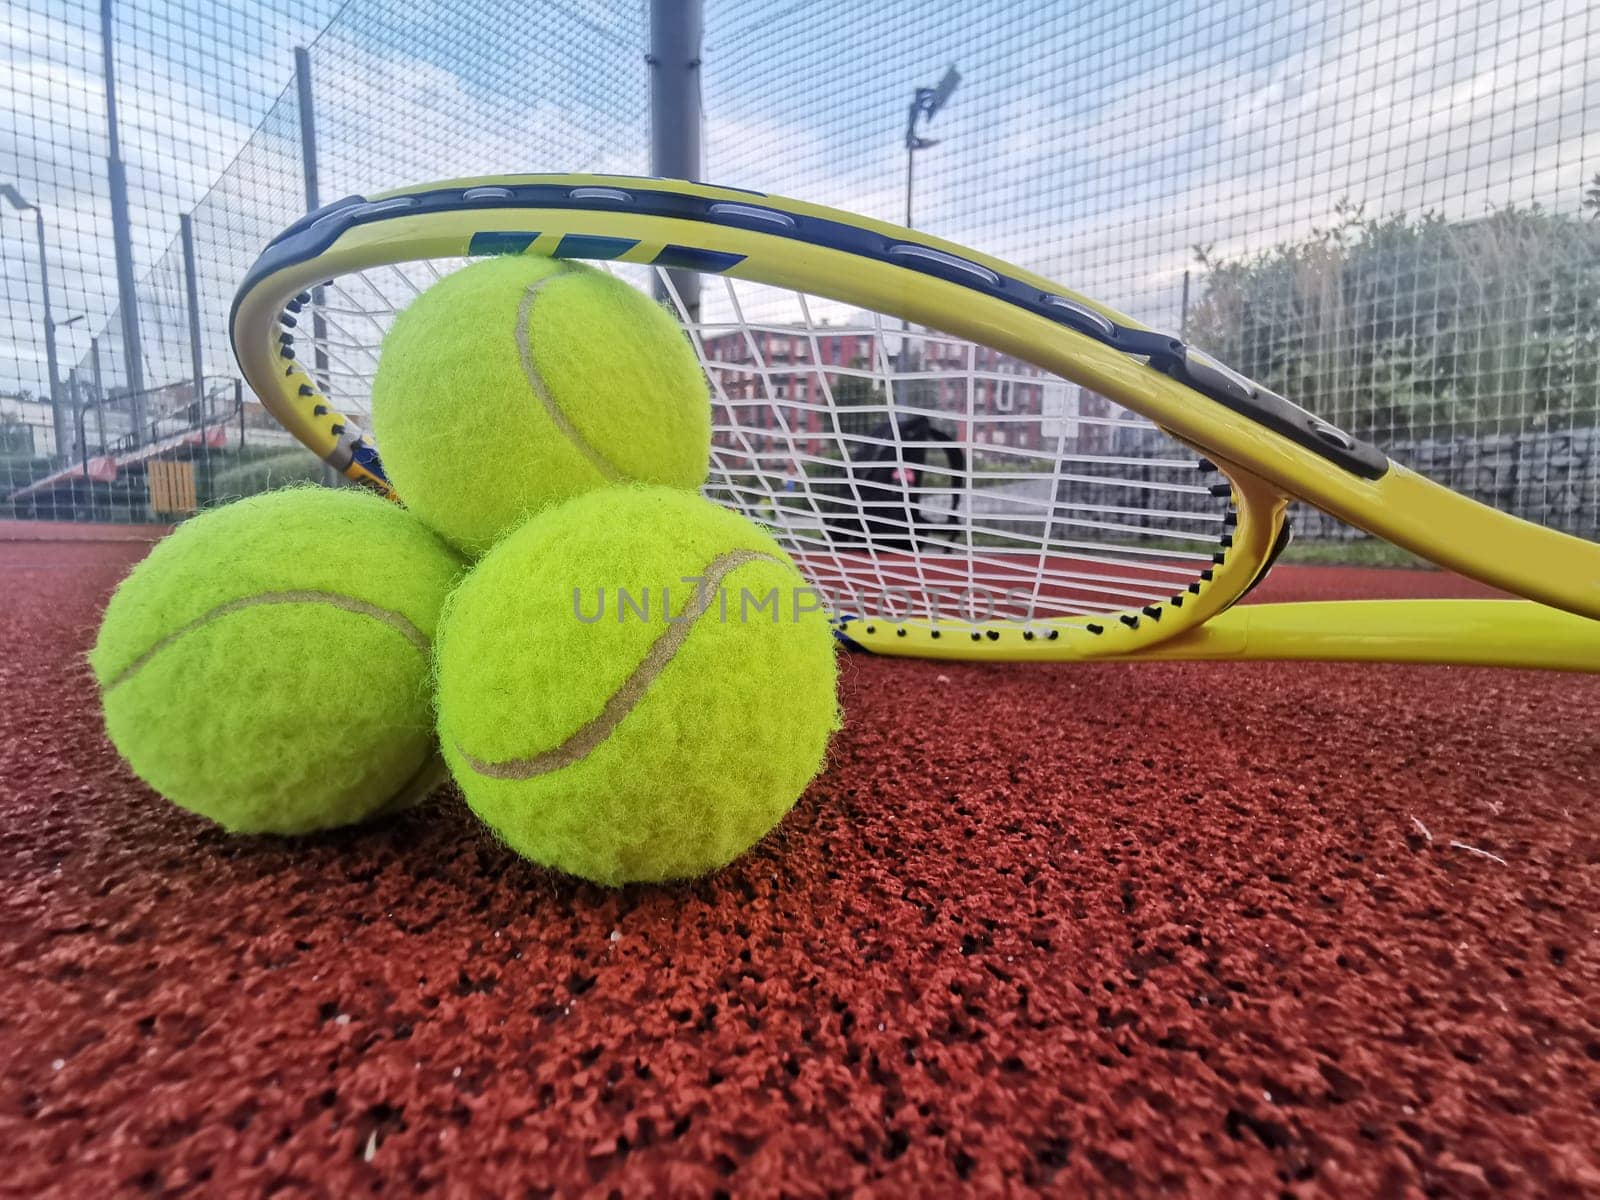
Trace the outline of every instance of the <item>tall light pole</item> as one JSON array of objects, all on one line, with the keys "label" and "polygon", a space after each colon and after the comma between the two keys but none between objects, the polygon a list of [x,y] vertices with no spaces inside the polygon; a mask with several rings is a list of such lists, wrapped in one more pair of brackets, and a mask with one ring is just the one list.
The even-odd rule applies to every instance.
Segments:
[{"label": "tall light pole", "polygon": [[107,181],[111,212],[126,385],[130,401],[130,416],[135,437],[142,437],[145,426],[145,389],[137,291],[131,248],[132,228],[125,167],[121,157],[115,90],[113,22],[113,0],[101,0],[102,65],[107,127]]},{"label": "tall light pole", "polygon": [[[650,71],[651,173],[658,177],[700,180],[702,169],[701,129],[702,121],[701,88],[703,0],[650,0],[650,46],[646,61]],[[701,282],[698,272],[674,269],[669,276],[690,322],[699,321]],[[658,300],[668,300],[664,283],[658,275],[656,288]]]},{"label": "tall light pole", "polygon": [[65,456],[69,438],[60,401],[56,331],[57,327],[51,307],[44,219],[41,208],[25,199],[12,184],[0,184],[0,197],[20,212],[32,211],[34,215],[41,280],[43,324],[48,376],[48,394],[51,406],[56,455]]},{"label": "tall light pole", "polygon": [[[907,158],[905,226],[913,228],[913,187],[915,152],[937,144],[937,139],[921,136],[918,132],[919,122],[927,123],[944,106],[962,78],[953,65],[949,67],[936,87],[917,87],[909,110],[905,136]],[[909,369],[915,365],[915,358],[911,345],[909,320],[902,320],[902,335],[900,347],[895,356],[898,369]]]},{"label": "tall light pole", "polygon": [[937,140],[920,136],[917,131],[919,121],[928,122],[944,106],[962,78],[955,66],[950,66],[936,88],[917,87],[909,111],[905,137],[907,156],[906,200],[906,227],[913,227],[912,211],[914,156],[917,151],[937,144]]}]

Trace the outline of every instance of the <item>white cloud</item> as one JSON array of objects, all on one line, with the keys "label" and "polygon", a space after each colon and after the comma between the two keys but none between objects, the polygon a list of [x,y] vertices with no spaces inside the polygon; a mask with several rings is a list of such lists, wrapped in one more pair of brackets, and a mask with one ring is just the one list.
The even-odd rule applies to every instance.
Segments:
[{"label": "white cloud", "polygon": [[[1600,35],[1581,0],[1488,1],[1445,10],[1369,0],[1339,10],[1206,7],[1170,27],[1112,30],[1103,19],[1059,21],[1049,6],[1016,15],[1006,41],[989,46],[977,35],[959,60],[966,79],[934,129],[941,144],[917,156],[918,226],[1021,264],[1153,322],[1175,323],[1183,276],[1199,243],[1236,255],[1307,235],[1346,195],[1374,214],[1435,210],[1453,219],[1479,215],[1492,205],[1539,203],[1571,211],[1600,158],[1600,80],[1588,65],[1600,58]],[[728,164],[731,180],[898,220],[906,159],[898,147],[904,105],[926,65],[890,48],[867,79],[854,59],[821,55],[769,74],[748,66],[793,29],[756,27],[752,36],[707,67],[714,100],[707,137],[712,163]],[[795,113],[792,122],[751,120],[746,113]]]},{"label": "white cloud", "polygon": [[[905,155],[899,141],[911,87],[955,56],[966,78],[933,132],[941,143],[918,156],[917,225],[1019,263],[1155,323],[1176,322],[1179,291],[1196,242],[1236,255],[1306,234],[1346,194],[1376,213],[1436,209],[1455,219],[1514,201],[1570,208],[1600,159],[1600,81],[1587,66],[1600,58],[1600,39],[1581,0],[1480,0],[1444,10],[1364,0],[1339,9],[1207,6],[1174,25],[1019,5],[1008,24],[983,23],[974,9],[939,9],[919,42],[859,44],[857,23],[822,33],[812,14],[789,8],[758,22],[749,6],[713,3],[707,17],[705,172],[712,181],[788,194],[896,221],[903,219]],[[602,0],[569,0],[564,16],[596,34],[586,45],[528,36],[484,55],[473,40],[429,34],[382,42],[339,23],[313,46],[324,199],[450,176],[533,170],[645,171],[649,146],[643,23],[632,9]],[[221,112],[202,75],[154,58],[152,68],[119,78],[141,274],[171,268],[177,213],[198,202],[207,358],[217,370],[232,370],[222,325],[234,285],[262,243],[302,208],[293,104],[259,130]],[[97,35],[32,13],[0,27],[0,153],[30,172],[52,223],[52,284],[64,312],[89,311],[84,328],[103,326],[115,296],[103,176]],[[1,221],[0,388],[36,374],[35,266],[27,225],[9,213]],[[183,369],[183,337],[151,338],[155,375]],[[72,331],[62,362],[74,361],[87,337]]]}]

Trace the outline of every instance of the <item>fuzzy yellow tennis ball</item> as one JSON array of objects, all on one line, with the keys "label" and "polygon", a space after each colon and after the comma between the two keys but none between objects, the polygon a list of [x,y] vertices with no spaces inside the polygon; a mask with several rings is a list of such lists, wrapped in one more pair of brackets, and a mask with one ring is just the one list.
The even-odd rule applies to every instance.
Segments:
[{"label": "fuzzy yellow tennis ball", "polygon": [[399,506],[356,490],[304,487],[262,495],[215,509],[184,523],[133,569],[110,600],[89,662],[101,689],[107,733],[138,776],[173,802],[237,832],[296,834],[355,823],[413,799],[438,777],[431,702],[431,643],[441,607],[463,564],[439,539]]},{"label": "fuzzy yellow tennis ball", "polygon": [[665,488],[617,487],[595,491],[531,519],[486,555],[448,602],[436,651],[441,748],[469,804],[509,846],[534,861],[607,885],[695,877],[726,864],[760,839],[786,814],[819,768],[836,718],[834,639],[817,599],[782,549],[762,529],[692,494]]},{"label": "fuzzy yellow tennis ball", "polygon": [[398,316],[384,343],[372,393],[372,429],[388,475],[408,507],[460,549],[478,555],[534,511],[606,483],[636,481],[696,489],[707,477],[710,448],[710,405],[706,380],[689,340],[668,312],[637,289],[603,271],[570,261],[515,254],[475,263],[435,283]]}]

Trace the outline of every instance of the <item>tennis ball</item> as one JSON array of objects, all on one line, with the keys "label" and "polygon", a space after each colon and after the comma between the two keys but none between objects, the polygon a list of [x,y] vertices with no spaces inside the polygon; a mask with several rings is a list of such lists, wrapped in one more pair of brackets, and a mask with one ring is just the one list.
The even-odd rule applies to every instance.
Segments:
[{"label": "tennis ball", "polygon": [[784,551],[762,529],[690,493],[661,487],[621,486],[598,490],[532,518],[488,553],[450,598],[441,621],[436,663],[441,749],[469,805],[510,847],[534,861],[608,886],[695,877],[726,864],[760,839],[783,817],[818,770],[836,718],[834,640],[819,603]]},{"label": "tennis ball", "polygon": [[409,508],[463,551],[479,555],[532,512],[606,483],[637,481],[697,489],[706,479],[710,449],[710,404],[707,384],[689,340],[666,310],[620,279],[577,262],[514,254],[474,263],[433,285],[398,316],[385,340],[372,391],[372,429],[389,477]]},{"label": "tennis ball", "polygon": [[351,824],[421,797],[439,777],[431,707],[431,643],[441,605],[463,566],[442,542],[399,506],[358,490],[299,487],[238,501],[186,521],[130,572],[109,602],[89,663],[100,687],[108,736],[136,774],[168,799],[235,832],[295,834]]}]

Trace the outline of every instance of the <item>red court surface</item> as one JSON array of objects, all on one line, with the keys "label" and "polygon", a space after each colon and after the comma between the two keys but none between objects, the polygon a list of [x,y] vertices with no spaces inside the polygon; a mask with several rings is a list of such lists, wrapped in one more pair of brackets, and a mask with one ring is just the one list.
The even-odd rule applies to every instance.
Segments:
[{"label": "red court surface", "polygon": [[[1571,1196],[1600,1194],[1600,678],[1470,669],[1251,664],[975,666],[849,657],[842,668],[846,721],[827,770],[773,837],[729,870],[693,885],[608,892],[541,872],[496,845],[450,792],[390,824],[299,842],[231,839],[157,799],[122,769],[102,734],[84,653],[109,590],[141,546],[0,542],[0,1194],[78,1197],[129,1193],[689,1196],[1049,1194]],[[1281,567],[1260,598],[1420,594],[1458,589],[1443,574]]]}]

